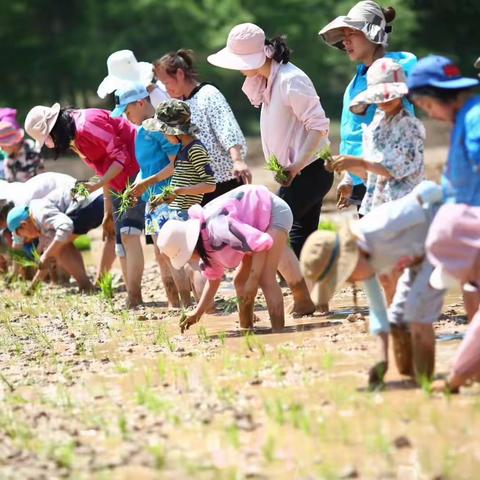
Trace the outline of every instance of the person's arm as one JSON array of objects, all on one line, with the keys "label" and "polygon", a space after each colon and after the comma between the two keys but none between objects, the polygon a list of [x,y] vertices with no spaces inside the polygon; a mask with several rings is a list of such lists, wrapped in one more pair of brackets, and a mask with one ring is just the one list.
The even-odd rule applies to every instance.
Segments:
[{"label": "person's arm", "polygon": [[193,311],[183,315],[181,323],[181,329],[182,333],[186,330],[192,325],[198,322],[203,314],[206,310],[213,301],[220,285],[222,279],[214,279],[216,280],[209,279],[206,283],[204,288],[200,299],[196,307]]},{"label": "person's arm", "polygon": [[173,175],[174,171],[174,165],[175,157],[169,157],[170,163],[164,168],[155,174],[150,176],[145,179],[136,182],[133,188],[132,193],[135,197],[140,197],[147,189],[160,182],[169,178]]},{"label": "person's arm", "polygon": [[334,161],[331,166],[333,170],[337,172],[346,171],[350,172],[362,178],[365,178],[367,172],[371,172],[375,174],[389,178],[393,177],[392,176],[389,170],[380,163],[371,162],[361,158],[345,155],[334,156]]},{"label": "person's arm", "polygon": [[115,162],[114,161],[108,169],[103,176],[101,176],[97,182],[85,182],[84,184],[87,189],[91,193],[101,188],[108,186],[110,181],[112,180],[124,170],[124,166],[119,163]]},{"label": "person's arm", "polygon": [[102,240],[104,241],[115,236],[115,228],[113,214],[113,204],[111,192],[108,186],[103,186],[104,208],[104,217],[102,223]]},{"label": "person's arm", "polygon": [[194,185],[186,187],[176,187],[174,190],[176,196],[185,195],[197,195],[209,193],[215,191],[217,185],[209,183],[199,183]]},{"label": "person's arm", "polygon": [[236,145],[228,149],[233,162],[233,172],[237,179],[242,179],[244,183],[248,184],[252,183],[252,174],[248,166],[242,156],[243,147],[240,145]]}]

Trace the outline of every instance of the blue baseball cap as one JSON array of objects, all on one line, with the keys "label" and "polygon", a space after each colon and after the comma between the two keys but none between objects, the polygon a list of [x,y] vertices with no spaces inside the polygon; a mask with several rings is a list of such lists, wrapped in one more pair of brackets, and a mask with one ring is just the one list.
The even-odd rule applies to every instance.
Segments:
[{"label": "blue baseball cap", "polygon": [[455,90],[471,88],[480,85],[480,80],[473,78],[462,77],[460,70],[451,60],[445,57],[437,55],[430,55],[418,61],[418,62],[409,75],[407,80],[407,84],[410,91],[421,88],[432,87]]},{"label": "blue baseball cap", "polygon": [[20,228],[21,224],[29,219],[30,214],[28,206],[22,205],[24,206],[16,206],[10,210],[7,216],[7,227],[10,232],[14,233]]},{"label": "blue baseball cap", "polygon": [[127,87],[117,89],[115,92],[115,97],[116,105],[115,109],[111,112],[110,116],[113,118],[117,118],[123,115],[125,111],[129,104],[145,98],[150,96],[148,92],[143,84],[131,82]]}]

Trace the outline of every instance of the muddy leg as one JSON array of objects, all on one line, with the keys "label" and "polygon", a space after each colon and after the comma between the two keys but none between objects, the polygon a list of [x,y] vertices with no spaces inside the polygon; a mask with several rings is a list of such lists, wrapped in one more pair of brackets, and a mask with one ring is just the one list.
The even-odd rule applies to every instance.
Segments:
[{"label": "muddy leg", "polygon": [[155,256],[160,269],[160,272],[166,295],[167,296],[168,306],[174,308],[179,308],[180,306],[179,298],[177,289],[172,275],[170,270],[170,266],[165,259],[165,256],[161,254],[156,244],[154,246]]},{"label": "muddy leg", "polygon": [[411,323],[412,339],[413,362],[415,377],[418,383],[423,379],[431,379],[434,373],[435,361],[435,336],[432,324],[427,324]]},{"label": "muddy leg", "polygon": [[393,344],[393,350],[397,368],[400,374],[404,375],[413,376],[414,372],[413,364],[412,343],[411,333],[410,330],[406,324],[397,324],[391,323],[391,332]]},{"label": "muddy leg", "polygon": [[246,296],[244,287],[251,270],[252,256],[245,256],[241,263],[240,268],[237,272],[234,280],[234,284],[238,301],[238,309],[240,325],[241,328],[253,328],[254,318],[254,305],[255,295]]},{"label": "muddy leg", "polygon": [[292,292],[293,298],[293,302],[288,309],[288,313],[297,316],[309,315],[315,312],[315,306],[310,296],[309,290],[300,270],[300,266],[298,260],[293,251],[288,245],[285,245],[281,253],[279,262],[278,269],[288,284]]}]

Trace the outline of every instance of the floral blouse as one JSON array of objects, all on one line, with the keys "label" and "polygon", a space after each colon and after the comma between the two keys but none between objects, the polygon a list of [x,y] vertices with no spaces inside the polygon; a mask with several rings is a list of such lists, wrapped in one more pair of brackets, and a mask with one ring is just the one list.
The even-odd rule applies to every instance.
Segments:
[{"label": "floral blouse", "polygon": [[40,150],[35,147],[35,143],[30,139],[26,139],[18,152],[11,156],[7,156],[4,160],[4,171],[5,179],[9,182],[25,182],[40,173],[44,172],[44,161],[42,156]]},{"label": "floral blouse", "polygon": [[393,117],[387,118],[384,112],[378,109],[372,122],[368,125],[363,125],[363,157],[366,161],[379,163],[391,173],[390,178],[368,172],[366,187],[366,192],[359,213],[365,215],[376,207],[384,203],[404,197],[408,193],[425,178],[424,153],[425,128],[421,122],[404,109]]},{"label": "floral blouse", "polygon": [[185,99],[191,108],[192,120],[200,129],[199,138],[206,148],[210,156],[216,182],[221,183],[234,179],[233,168],[233,161],[228,150],[237,145],[242,146],[242,158],[245,159],[247,152],[246,140],[234,115],[227,101],[220,91],[212,85],[203,83],[194,89],[190,97]]}]

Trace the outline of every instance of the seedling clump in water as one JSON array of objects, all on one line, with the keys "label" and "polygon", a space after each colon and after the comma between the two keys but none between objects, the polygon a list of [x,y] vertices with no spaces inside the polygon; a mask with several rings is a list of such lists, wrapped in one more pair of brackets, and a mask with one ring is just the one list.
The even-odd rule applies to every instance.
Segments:
[{"label": "seedling clump in water", "polygon": [[285,170],[283,166],[280,164],[276,155],[272,154],[269,159],[267,163],[267,170],[272,171],[275,175],[275,180],[279,183],[284,183],[289,179],[288,174]]}]

